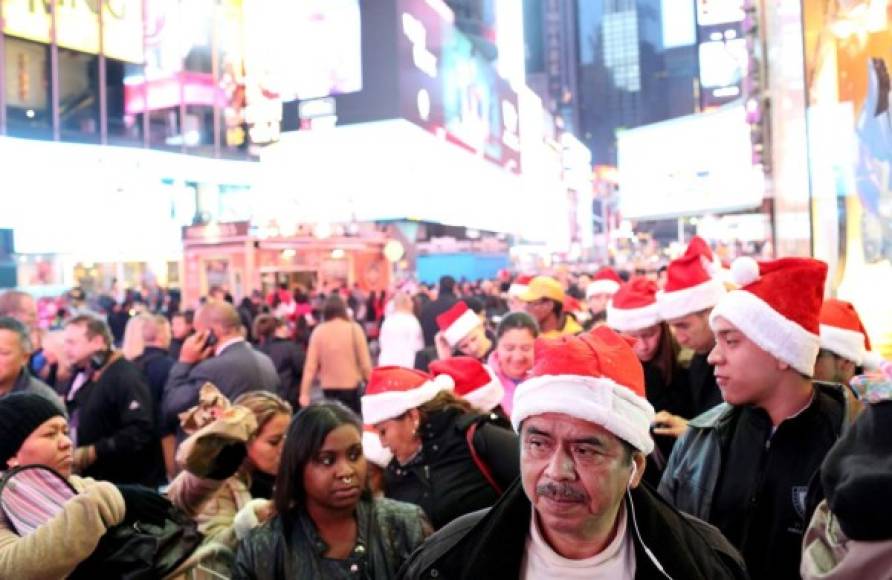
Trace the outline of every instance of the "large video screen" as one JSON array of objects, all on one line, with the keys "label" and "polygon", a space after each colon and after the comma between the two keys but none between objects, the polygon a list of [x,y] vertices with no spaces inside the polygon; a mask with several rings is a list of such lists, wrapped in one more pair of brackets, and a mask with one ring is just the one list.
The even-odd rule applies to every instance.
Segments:
[{"label": "large video screen", "polygon": [[697,31],[701,94],[701,106],[705,109],[717,107],[739,98],[741,94],[741,84],[748,67],[748,55],[742,31],[742,22],[744,18],[743,0],[697,0]]}]

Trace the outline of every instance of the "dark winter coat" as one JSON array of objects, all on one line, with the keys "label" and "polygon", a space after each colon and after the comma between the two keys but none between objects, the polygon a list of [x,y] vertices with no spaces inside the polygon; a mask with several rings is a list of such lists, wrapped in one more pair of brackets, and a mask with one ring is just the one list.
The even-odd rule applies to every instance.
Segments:
[{"label": "dark winter coat", "polygon": [[[353,577],[368,580],[388,580],[395,577],[397,571],[430,532],[429,525],[419,507],[386,499],[373,500],[363,498],[357,506],[358,535],[356,548],[350,558],[342,565],[324,558],[327,548],[307,514],[299,512],[287,520],[280,515],[275,517],[268,523],[251,531],[240,543],[232,576],[233,580],[331,579]],[[349,570],[354,565],[359,573],[351,574]]]},{"label": "dark winter coat", "polygon": [[519,447],[517,435],[511,430],[495,424],[489,418],[452,409],[434,413],[420,428],[422,451],[406,465],[400,465],[394,458],[385,470],[385,493],[390,498],[419,505],[430,518],[434,528],[438,529],[460,516],[494,504],[500,494],[487,480],[473,460],[466,436],[467,430],[472,423],[479,422],[474,438],[475,449],[501,489],[505,489],[519,476]]},{"label": "dark winter coat", "polygon": [[[440,580],[477,579],[498,580],[517,580],[520,576],[531,519],[531,505],[518,481],[509,489],[495,506],[464,516],[436,533],[414,554],[400,573],[399,578],[410,580],[433,578]],[[634,517],[627,518],[628,532],[634,541],[637,579],[664,579],[706,580],[742,579],[748,578],[741,557],[714,527],[674,509],[643,484],[626,496],[626,508],[634,511]],[[654,560],[665,570],[665,574],[659,570]],[[646,545],[653,558],[645,550]]]},{"label": "dark winter coat", "polygon": [[162,461],[155,426],[155,410],[150,390],[139,370],[129,361],[118,355],[98,373],[98,378],[89,381],[78,390],[73,400],[67,402],[68,411],[76,430],[76,443],[78,447],[95,446],[96,460],[82,475],[101,481],[109,481],[115,483],[137,483],[153,487],[159,483]]}]

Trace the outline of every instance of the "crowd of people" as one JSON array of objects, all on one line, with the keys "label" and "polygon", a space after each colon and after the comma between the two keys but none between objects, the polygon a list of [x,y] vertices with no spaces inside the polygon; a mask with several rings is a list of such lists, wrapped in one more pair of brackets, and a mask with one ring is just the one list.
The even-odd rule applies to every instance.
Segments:
[{"label": "crowd of people", "polygon": [[0,578],[46,579],[88,577],[98,564],[115,571],[136,564],[120,559],[147,536],[162,536],[142,565],[164,578],[526,578],[892,578],[892,517],[883,493],[892,487],[892,366],[875,352],[852,304],[825,296],[827,265],[807,257],[722,264],[702,239],[694,237],[685,253],[659,272],[572,272],[564,268],[532,276],[517,274],[471,283],[444,275],[435,287],[411,282],[368,294],[357,288],[277,288],[266,296],[256,291],[236,305],[224,288],[213,288],[194,310],[185,309],[169,294],[127,292],[124,301],[71,291],[46,318],[31,295],[11,289],[0,298]]}]

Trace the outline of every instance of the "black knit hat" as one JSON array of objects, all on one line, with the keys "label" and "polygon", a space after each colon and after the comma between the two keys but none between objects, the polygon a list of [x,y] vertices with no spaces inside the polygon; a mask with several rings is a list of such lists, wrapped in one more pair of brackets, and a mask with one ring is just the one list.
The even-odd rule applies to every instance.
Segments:
[{"label": "black knit hat", "polygon": [[850,539],[866,541],[892,540],[892,504],[888,500],[889,492],[892,488],[892,400],[868,405],[844,436],[840,438],[827,455],[821,469],[821,479],[830,509],[838,519],[843,531]]},{"label": "black knit hat", "polygon": [[31,434],[35,430],[47,420],[56,416],[64,416],[60,408],[44,396],[32,393],[13,393],[0,399],[0,471],[5,470],[7,466],[7,461],[17,453],[24,442]]}]

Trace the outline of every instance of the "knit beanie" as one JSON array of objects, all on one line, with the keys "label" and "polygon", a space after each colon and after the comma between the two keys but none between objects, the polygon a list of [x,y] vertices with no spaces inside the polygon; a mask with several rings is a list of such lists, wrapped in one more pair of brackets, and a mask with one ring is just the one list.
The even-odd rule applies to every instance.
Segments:
[{"label": "knit beanie", "polygon": [[56,416],[64,416],[61,410],[48,399],[43,396],[31,393],[13,393],[0,399],[0,470],[6,470],[7,461],[17,453],[26,439],[41,425],[46,421]]}]

